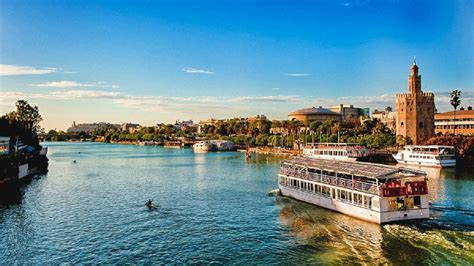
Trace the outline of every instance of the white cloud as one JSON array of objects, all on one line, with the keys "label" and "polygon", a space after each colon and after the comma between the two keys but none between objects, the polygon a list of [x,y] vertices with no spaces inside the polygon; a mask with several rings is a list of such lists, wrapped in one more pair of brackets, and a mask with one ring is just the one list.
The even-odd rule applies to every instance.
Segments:
[{"label": "white cloud", "polygon": [[[106,101],[120,107],[132,108],[146,112],[160,112],[170,117],[179,118],[183,116],[202,118],[210,116],[231,117],[246,114],[266,112],[273,116],[283,119],[288,112],[302,108],[317,106],[329,107],[340,104],[352,104],[357,107],[367,107],[371,109],[383,109],[388,106],[395,107],[395,94],[386,94],[375,96],[363,96],[324,98],[305,97],[293,95],[255,96],[223,97],[210,96],[188,97],[144,96],[139,96],[110,91],[90,90],[62,90],[40,93],[14,92],[2,92],[0,99],[0,106],[13,106],[18,99],[51,101],[60,100],[86,100],[90,101],[97,100]],[[435,92],[436,108],[441,112],[452,110],[449,101],[450,97],[448,92]],[[468,90],[462,90],[462,106],[474,105],[474,94]]]},{"label": "white cloud", "polygon": [[292,77],[301,77],[313,75],[310,73],[284,73],[284,75]]},{"label": "white cloud", "polygon": [[49,82],[38,84],[32,84],[32,86],[41,87],[51,87],[58,88],[79,87],[90,87],[115,88],[119,88],[119,86],[117,85],[113,85],[106,83],[108,82],[101,81],[94,83],[82,83],[74,81],[52,81],[54,82]]},{"label": "white cloud", "polygon": [[270,89],[274,90],[280,90],[280,88],[276,87]]},{"label": "white cloud", "polygon": [[32,84],[33,86],[42,87],[55,87],[59,88],[72,87],[92,87],[95,85],[89,84],[81,83],[73,81],[52,81],[54,82],[50,82],[39,84]]},{"label": "white cloud", "polygon": [[53,73],[57,72],[61,69],[53,68],[37,68],[28,66],[24,66],[8,65],[0,64],[0,76],[4,76],[25,75],[37,75]]},{"label": "white cloud", "polygon": [[63,71],[63,73],[68,74],[76,74],[79,72],[71,71]]},{"label": "white cloud", "polygon": [[225,99],[228,102],[264,102],[283,103],[303,103],[304,99],[298,96],[292,95],[278,95],[276,96],[253,96],[237,97]]},{"label": "white cloud", "polygon": [[214,74],[214,72],[207,70],[202,69],[188,68],[183,68],[182,70],[187,73],[202,74]]}]

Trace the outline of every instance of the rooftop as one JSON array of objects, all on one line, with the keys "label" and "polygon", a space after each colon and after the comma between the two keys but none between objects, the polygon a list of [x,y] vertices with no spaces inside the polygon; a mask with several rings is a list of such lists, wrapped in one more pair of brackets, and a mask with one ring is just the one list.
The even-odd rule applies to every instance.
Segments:
[{"label": "rooftop", "polygon": [[318,108],[314,107],[310,108],[306,108],[295,111],[290,113],[289,115],[309,115],[314,114],[314,115],[318,114],[335,115],[340,115],[339,113],[331,111],[331,110],[324,108],[323,109],[320,105]]},{"label": "rooftop", "polygon": [[[456,119],[463,118],[470,118],[474,117],[474,110],[457,110],[456,113]],[[448,111],[450,112],[439,113],[435,114],[435,119],[446,118],[453,118],[454,116],[454,111]]]},{"label": "rooftop", "polygon": [[331,171],[346,174],[378,179],[385,179],[409,177],[422,176],[426,176],[425,172],[407,168],[401,168],[393,166],[378,164],[358,162],[354,162],[335,160],[318,159],[302,157],[294,157],[296,158],[285,159],[282,163],[298,165],[300,166],[319,169],[325,171]]}]

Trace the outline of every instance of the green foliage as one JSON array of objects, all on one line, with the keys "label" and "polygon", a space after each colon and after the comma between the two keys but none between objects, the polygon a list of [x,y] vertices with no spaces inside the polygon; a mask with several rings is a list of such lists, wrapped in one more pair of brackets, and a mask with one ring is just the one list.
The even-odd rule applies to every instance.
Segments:
[{"label": "green foliage", "polygon": [[16,104],[16,111],[7,114],[8,119],[11,120],[17,121],[27,130],[29,130],[35,133],[41,130],[39,123],[43,120],[39,112],[39,108],[36,106],[31,106],[27,101],[23,100],[19,100]]},{"label": "green foliage", "polygon": [[454,90],[451,94],[451,104],[456,111],[457,107],[461,104],[461,98],[460,100],[461,95],[461,91],[457,90]]},{"label": "green foliage", "polygon": [[462,156],[466,156],[473,157],[474,155],[474,136],[436,136],[428,140],[425,144],[428,145],[441,145],[454,146],[456,154]]}]

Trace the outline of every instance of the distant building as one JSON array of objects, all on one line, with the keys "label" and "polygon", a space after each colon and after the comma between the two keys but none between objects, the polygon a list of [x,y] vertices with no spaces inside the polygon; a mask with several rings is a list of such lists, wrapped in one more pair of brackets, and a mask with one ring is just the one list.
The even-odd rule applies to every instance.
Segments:
[{"label": "distant building", "polygon": [[421,91],[421,77],[418,73],[418,67],[415,61],[411,68],[411,74],[408,79],[409,91],[408,93],[398,94],[396,97],[396,104],[397,116],[396,129],[397,135],[401,135],[410,138],[414,144],[420,144],[432,137],[434,134],[434,115],[435,109],[434,98],[434,94]]},{"label": "distant building", "polygon": [[361,116],[365,118],[371,117],[370,116],[370,109],[368,108],[361,108]]},{"label": "distant building", "polygon": [[67,129],[67,133],[79,133],[83,132],[88,133],[100,130],[107,130],[112,129],[117,130],[121,128],[121,125],[117,124],[112,124],[103,122],[97,123],[92,123],[86,124],[88,123],[82,124],[76,124],[74,120],[72,127],[71,125],[71,127]]},{"label": "distant building", "polygon": [[382,111],[374,111],[371,116],[371,118],[376,119],[377,119],[382,123],[386,125],[386,127],[393,131],[395,131],[396,127],[396,120],[397,114],[396,112]]},{"label": "distant building", "polygon": [[454,128],[456,135],[474,135],[474,110],[470,110],[460,110],[456,111],[455,120],[454,119],[454,111],[442,113],[435,114],[435,133],[448,134],[454,134]]},{"label": "distant building", "polygon": [[329,109],[334,112],[340,113],[342,117],[342,121],[358,121],[363,115],[363,109],[361,108],[357,108],[352,105],[347,105],[339,104],[341,105],[334,106]]},{"label": "distant building", "polygon": [[301,109],[293,112],[288,115],[288,120],[298,120],[304,122],[311,122],[318,121],[323,122],[327,120],[331,120],[340,122],[347,121],[358,121],[362,117],[364,113],[364,109],[360,108],[357,108],[352,105],[347,105],[339,104],[341,105],[334,106],[328,109],[321,106],[317,108],[316,107]]},{"label": "distant building", "polygon": [[123,123],[121,126],[121,130],[125,131],[129,131],[129,133],[134,133],[132,132],[130,131],[136,131],[140,129],[141,127],[141,125],[140,124],[132,123]]},{"label": "distant building", "polygon": [[251,117],[248,117],[246,120],[250,122],[258,120],[267,120],[267,117],[265,115],[261,114],[257,115],[255,115]]},{"label": "distant building", "polygon": [[332,111],[329,109],[324,108],[321,106],[317,107],[319,108],[314,107],[310,108],[306,108],[302,109],[292,112],[288,115],[288,120],[298,120],[302,122],[313,122],[318,121],[323,122],[327,120],[342,121],[342,117],[340,113]]},{"label": "distant building", "polygon": [[181,121],[177,120],[174,125],[175,129],[180,130],[185,130],[187,128],[194,127],[194,122],[191,120],[185,121]]},{"label": "distant building", "polygon": [[198,124],[198,128],[197,133],[202,133],[203,128],[207,125],[207,126],[214,125],[219,121],[218,119],[210,118],[206,120],[201,120]]}]

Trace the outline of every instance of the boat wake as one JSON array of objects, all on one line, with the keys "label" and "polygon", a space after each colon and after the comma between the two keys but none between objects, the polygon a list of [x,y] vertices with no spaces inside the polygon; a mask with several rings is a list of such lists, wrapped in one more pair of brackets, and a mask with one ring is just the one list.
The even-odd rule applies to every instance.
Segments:
[{"label": "boat wake", "polygon": [[268,196],[279,196],[280,194],[280,189],[275,189],[271,190],[268,194]]}]

